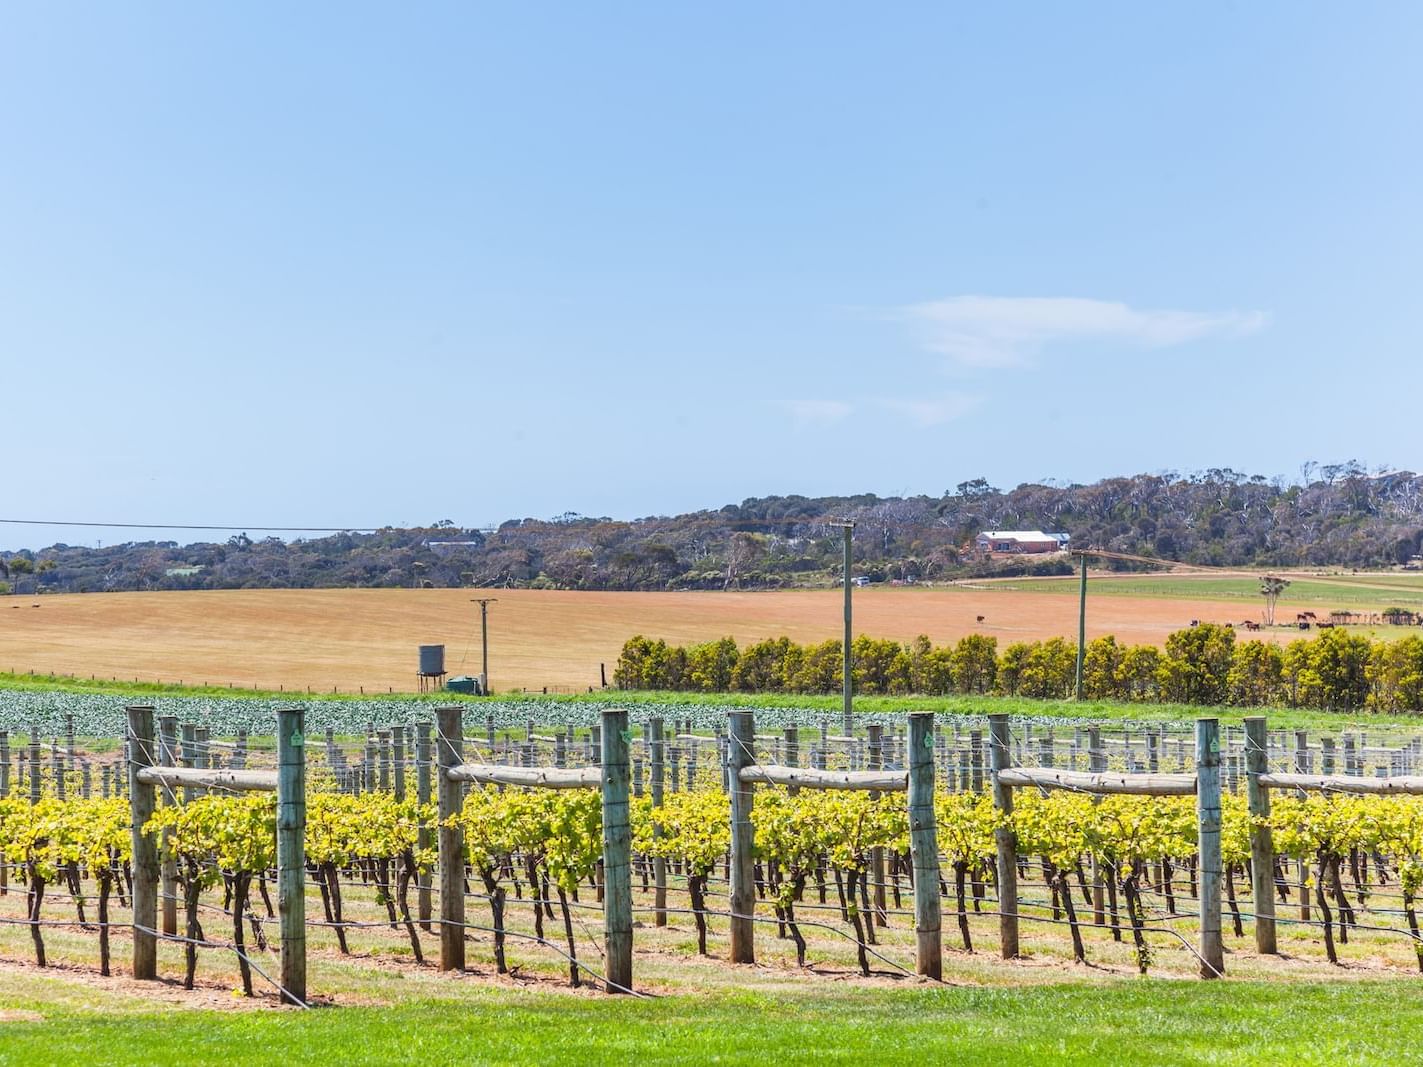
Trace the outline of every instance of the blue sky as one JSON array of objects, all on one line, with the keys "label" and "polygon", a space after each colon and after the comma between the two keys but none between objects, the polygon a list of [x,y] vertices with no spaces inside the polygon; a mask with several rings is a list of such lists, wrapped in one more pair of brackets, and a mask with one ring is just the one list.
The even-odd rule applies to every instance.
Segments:
[{"label": "blue sky", "polygon": [[[1415,4],[443,5],[98,3],[6,6],[0,45],[0,440],[6,457],[0,518],[315,526],[491,521],[572,511],[627,517],[695,509],[773,493],[938,492],[979,474],[998,484],[1216,466],[1291,476],[1309,458],[1419,468],[1422,239],[1419,43],[1423,8]],[[0,526],[0,547],[123,540],[140,534]]]}]

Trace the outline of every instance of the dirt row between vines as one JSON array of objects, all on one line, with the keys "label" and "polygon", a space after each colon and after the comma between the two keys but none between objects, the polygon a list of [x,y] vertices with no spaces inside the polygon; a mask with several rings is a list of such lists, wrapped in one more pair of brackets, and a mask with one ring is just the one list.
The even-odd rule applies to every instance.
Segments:
[{"label": "dirt row between vines", "polygon": [[[470,602],[473,590],[253,590],[98,594],[0,598],[0,669],[174,682],[347,691],[413,691],[416,685],[417,645],[445,644],[447,672],[477,674],[480,669],[478,606]],[[609,681],[623,641],[637,633],[681,643],[731,636],[743,644],[783,634],[803,643],[841,636],[841,591],[627,593],[500,590],[477,593],[498,598],[490,607],[490,675],[494,688],[586,687],[600,682],[599,664],[606,663]],[[854,591],[855,632],[908,641],[921,632],[940,644],[977,631],[1009,642],[1058,636],[1076,638],[1076,596],[994,588],[934,588],[870,587]],[[1111,633],[1127,643],[1163,643],[1166,635],[1196,619],[1240,623],[1248,609],[1239,602],[1113,597],[1089,601],[1088,637]]]}]

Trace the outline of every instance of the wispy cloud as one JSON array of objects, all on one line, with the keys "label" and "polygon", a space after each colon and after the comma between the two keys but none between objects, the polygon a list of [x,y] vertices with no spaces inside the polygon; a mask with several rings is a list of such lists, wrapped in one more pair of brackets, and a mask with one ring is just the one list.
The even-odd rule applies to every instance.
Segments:
[{"label": "wispy cloud", "polygon": [[976,408],[981,401],[981,397],[965,393],[949,392],[937,396],[908,399],[902,398],[883,398],[877,401],[880,407],[905,418],[923,427],[937,426],[961,417]]},{"label": "wispy cloud", "polygon": [[849,416],[853,410],[853,406],[845,401],[817,399],[788,400],[786,406],[792,416],[798,423],[806,425],[825,425],[838,422]]},{"label": "wispy cloud", "polygon": [[1164,309],[1135,309],[1123,303],[1067,297],[999,297],[968,295],[902,307],[897,315],[912,326],[928,349],[943,354],[958,366],[992,368],[1030,364],[1033,356],[1055,343],[1095,340],[1142,348],[1169,347],[1208,337],[1236,337],[1253,333],[1268,325],[1269,314],[1259,311],[1196,312]]}]

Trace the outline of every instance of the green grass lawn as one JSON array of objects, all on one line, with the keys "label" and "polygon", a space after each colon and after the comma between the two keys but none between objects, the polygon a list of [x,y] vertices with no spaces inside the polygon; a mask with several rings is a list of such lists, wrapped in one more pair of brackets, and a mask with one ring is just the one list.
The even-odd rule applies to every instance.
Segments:
[{"label": "green grass lawn", "polygon": [[29,974],[0,990],[0,1064],[36,1067],[47,1064],[201,1064],[270,1061],[288,1064],[455,1063],[485,1064],[608,1063],[765,1064],[789,1063],[1062,1064],[1372,1064],[1416,1062],[1423,1025],[1423,989],[1414,981],[1311,983],[1211,983],[1151,979],[1098,985],[1003,988],[913,986],[899,991],[843,986],[810,992],[681,994],[649,1000],[481,989],[474,995],[375,1006],[296,1010],[156,1010],[137,999],[111,1006],[53,995],[50,978]]}]

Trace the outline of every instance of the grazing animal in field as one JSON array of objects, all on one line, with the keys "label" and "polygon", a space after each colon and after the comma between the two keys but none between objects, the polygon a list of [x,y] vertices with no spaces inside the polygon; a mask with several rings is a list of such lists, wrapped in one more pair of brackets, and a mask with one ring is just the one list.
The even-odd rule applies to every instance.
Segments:
[{"label": "grazing animal in field", "polygon": [[977,615],[976,618],[977,623],[982,624],[985,620],[985,615]]}]

